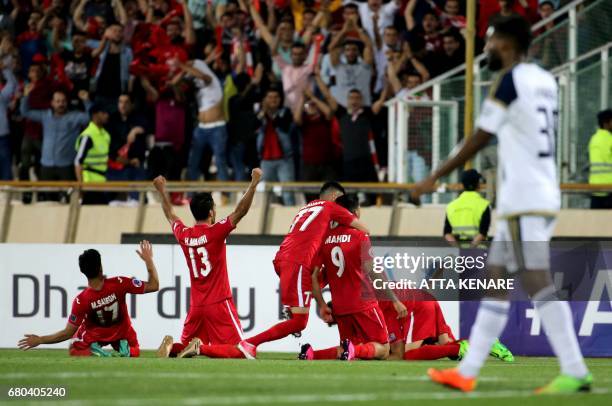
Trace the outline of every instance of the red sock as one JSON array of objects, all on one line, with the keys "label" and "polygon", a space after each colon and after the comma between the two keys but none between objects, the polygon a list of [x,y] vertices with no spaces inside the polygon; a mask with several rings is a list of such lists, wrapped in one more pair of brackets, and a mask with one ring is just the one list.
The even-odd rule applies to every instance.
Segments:
[{"label": "red sock", "polygon": [[293,314],[291,319],[282,322],[275,325],[269,329],[257,335],[246,340],[248,342],[256,346],[258,346],[263,343],[277,340],[285,337],[293,333],[298,333],[305,329],[308,319],[308,313],[299,313],[297,314]]},{"label": "red sock", "polygon": [[170,352],[170,357],[176,357],[176,355],[180,353],[185,347],[185,345],[179,342],[180,343],[174,343]]},{"label": "red sock", "polygon": [[241,351],[237,349],[235,345],[223,344],[217,345],[204,345],[200,346],[200,354],[212,358],[245,358]]},{"label": "red sock", "polygon": [[456,343],[448,343],[450,344],[438,345],[424,345],[419,348],[407,351],[404,355],[404,360],[434,360],[443,358],[448,357],[454,357],[458,356],[460,346]]},{"label": "red sock", "polygon": [[324,360],[337,359],[338,357],[338,347],[332,347],[327,349],[319,350],[314,351],[314,359],[317,360]]},{"label": "red sock", "polygon": [[375,354],[376,350],[374,344],[372,343],[368,343],[364,344],[354,345],[355,353],[355,357],[360,359],[367,360],[374,359]]}]

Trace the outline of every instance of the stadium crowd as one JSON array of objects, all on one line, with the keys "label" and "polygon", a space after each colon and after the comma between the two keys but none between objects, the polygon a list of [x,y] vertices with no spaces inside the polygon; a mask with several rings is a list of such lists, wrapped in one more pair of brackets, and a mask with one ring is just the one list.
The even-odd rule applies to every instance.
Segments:
[{"label": "stadium crowd", "polygon": [[[383,181],[387,150],[385,101],[398,95],[405,98],[408,90],[464,62],[465,1],[458,0],[110,0],[0,0],[0,65],[3,85],[0,96],[0,180],[70,180],[79,178],[77,167],[100,175],[89,180],[146,180],[161,174],[170,180],[188,179],[245,180],[252,167],[261,166],[266,181],[341,179],[347,181]],[[498,15],[521,14],[532,23],[559,8],[559,0],[483,0],[479,2],[477,32],[479,48],[492,20]],[[81,135],[88,126],[106,130],[92,135]],[[110,135],[109,148],[99,147],[96,141]],[[428,152],[417,150],[412,152],[426,162]],[[294,203],[291,193],[283,196],[285,205]],[[177,194],[174,203],[184,202]],[[412,97],[428,98],[426,93]]]}]

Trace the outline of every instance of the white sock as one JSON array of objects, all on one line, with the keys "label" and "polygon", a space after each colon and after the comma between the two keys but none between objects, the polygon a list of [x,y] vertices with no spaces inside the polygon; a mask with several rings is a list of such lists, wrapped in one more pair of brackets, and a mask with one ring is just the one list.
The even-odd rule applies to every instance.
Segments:
[{"label": "white sock", "polygon": [[585,377],[588,373],[578,342],[575,330],[573,324],[571,311],[568,302],[558,300],[554,295],[555,287],[549,287],[543,289],[533,297],[533,301],[538,313],[548,340],[558,360],[563,374],[579,378]]},{"label": "white sock", "polygon": [[487,358],[493,344],[503,331],[508,319],[508,312],[510,305],[509,301],[504,301],[492,299],[484,299],[481,303],[477,315],[476,320],[472,328],[469,339],[470,346],[466,356],[460,363],[458,369],[461,375],[472,378],[477,376],[480,370]]}]

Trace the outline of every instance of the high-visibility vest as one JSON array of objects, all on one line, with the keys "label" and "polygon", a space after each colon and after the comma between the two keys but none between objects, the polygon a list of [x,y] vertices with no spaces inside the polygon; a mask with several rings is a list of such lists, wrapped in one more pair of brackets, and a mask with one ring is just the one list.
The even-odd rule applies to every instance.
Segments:
[{"label": "high-visibility vest", "polygon": [[106,173],[108,166],[108,159],[111,136],[104,128],[100,128],[91,121],[88,127],[77,137],[76,146],[77,152],[84,136],[88,136],[91,140],[93,145],[88,151],[83,163],[83,182],[101,182],[106,181]]},{"label": "high-visibility vest", "polygon": [[464,191],[454,200],[448,204],[446,210],[447,218],[452,228],[452,234],[459,237],[462,240],[472,240],[479,232],[479,228],[482,216],[490,202],[480,195],[480,193],[475,191]]},{"label": "high-visibility vest", "polygon": [[[612,184],[612,133],[604,129],[599,129],[591,138],[589,144],[589,160],[590,164],[589,179],[589,184]],[[594,193],[594,195],[605,195],[608,193]]]}]

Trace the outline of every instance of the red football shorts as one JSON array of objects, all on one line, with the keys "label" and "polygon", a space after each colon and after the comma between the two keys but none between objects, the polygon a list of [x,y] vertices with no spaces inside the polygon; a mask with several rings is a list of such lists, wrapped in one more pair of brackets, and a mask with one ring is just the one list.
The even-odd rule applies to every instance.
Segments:
[{"label": "red football shorts", "polygon": [[412,342],[433,338],[437,340],[438,336],[447,333],[453,342],[455,339],[450,328],[446,322],[438,301],[433,300],[431,301],[415,301],[413,311],[413,319]]},{"label": "red football shorts", "polygon": [[181,338],[181,342],[186,345],[195,337],[199,337],[203,344],[238,344],[243,338],[243,332],[238,315],[232,300],[228,299],[216,303],[203,306],[192,306],[189,311],[185,321]]},{"label": "red football shorts", "polygon": [[[91,355],[89,348],[92,343],[97,342],[100,346],[111,345],[116,350],[118,350],[118,341],[101,341],[96,339],[95,335],[89,332],[85,328],[83,323],[73,337],[69,346],[69,354],[73,356],[86,356]],[[139,344],[136,332],[131,325],[127,327],[121,325],[116,328],[125,329],[125,332],[122,339],[127,340],[131,351],[132,357],[135,357],[139,355]]]},{"label": "red football shorts", "polygon": [[309,307],[312,293],[312,285],[311,272],[310,268],[299,264],[287,261],[273,261],[274,268],[280,279],[280,293],[282,305],[286,307]]},{"label": "red football shorts", "polygon": [[335,315],[334,317],[337,323],[341,340],[350,339],[353,344],[361,344],[371,342],[375,342],[383,344],[388,343],[388,335],[383,313],[377,305],[369,309],[357,313],[353,313],[345,315]]}]

